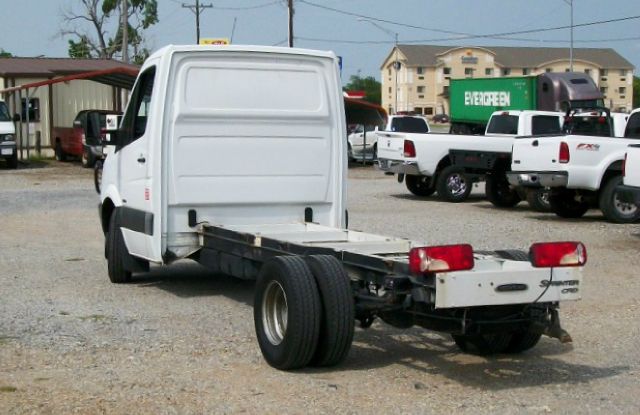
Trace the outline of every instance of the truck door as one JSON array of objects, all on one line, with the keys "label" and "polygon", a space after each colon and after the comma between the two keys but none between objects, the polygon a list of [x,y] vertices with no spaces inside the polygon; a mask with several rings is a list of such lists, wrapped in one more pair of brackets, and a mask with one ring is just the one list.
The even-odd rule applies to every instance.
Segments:
[{"label": "truck door", "polygon": [[133,255],[151,260],[157,260],[153,254],[153,244],[155,238],[159,241],[159,235],[154,235],[153,221],[160,218],[154,218],[153,208],[150,195],[152,186],[150,174],[150,150],[149,118],[152,102],[154,82],[156,72],[155,67],[150,67],[141,74],[132,93],[119,133],[116,149],[118,164],[118,183],[122,200],[121,228],[128,251]]}]

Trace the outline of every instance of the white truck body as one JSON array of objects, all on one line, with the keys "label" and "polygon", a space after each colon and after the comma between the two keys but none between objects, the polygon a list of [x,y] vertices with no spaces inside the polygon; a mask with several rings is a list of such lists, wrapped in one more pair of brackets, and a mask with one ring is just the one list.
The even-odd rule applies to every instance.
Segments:
[{"label": "white truck body", "polygon": [[[349,151],[349,159],[377,159],[377,136],[378,126],[369,125],[365,126],[360,124],[348,135]],[[384,131],[398,132],[425,133],[430,132],[430,127],[426,118],[422,116],[402,115],[392,115],[387,117],[387,122],[384,127]]]},{"label": "white truck body", "polygon": [[[258,278],[254,311],[258,341],[267,361],[276,368],[289,369],[308,365],[317,348],[322,366],[336,364],[345,356],[352,338],[354,318],[366,326],[377,316],[397,326],[416,325],[453,333],[471,341],[484,333],[486,319],[501,316],[491,327],[501,327],[513,352],[532,347],[542,333],[568,341],[558,322],[557,302],[581,298],[582,266],[587,259],[582,243],[544,244],[544,250],[562,251],[553,265],[536,264],[535,246],[530,257],[521,251],[473,252],[469,246],[433,247],[403,239],[346,230],[346,197],[347,157],[344,111],[337,60],[334,53],[284,48],[248,46],[168,46],[153,54],[143,65],[119,130],[111,135],[115,151],[105,159],[101,193],[101,219],[105,235],[109,277],[113,283],[128,282],[133,272],[148,270],[148,263],[166,264],[189,256],[213,270],[242,278]],[[334,340],[329,346],[320,342],[320,320],[341,320],[321,334]],[[485,316],[485,306],[494,314]]]},{"label": "white truck body", "polygon": [[[513,147],[511,171],[508,175],[509,182],[513,185],[536,187],[542,186],[557,189],[556,196],[560,199],[560,191],[564,199],[572,199],[583,208],[576,208],[575,213],[563,212],[558,199],[555,212],[561,216],[570,217],[578,217],[585,213],[588,207],[599,207],[608,219],[618,222],[633,221],[637,219],[637,211],[619,203],[616,195],[604,191],[607,184],[612,190],[616,186],[609,181],[622,181],[622,164],[629,144],[640,144],[640,137],[626,133],[624,137],[611,137],[584,135],[569,135],[523,138],[516,139]],[[615,217],[615,212],[607,213],[607,204],[617,205],[621,215],[625,209],[629,218]],[[629,117],[629,123],[640,117],[640,113],[636,109]]]},{"label": "white truck body", "polygon": [[0,159],[4,159],[9,167],[13,168],[17,168],[18,159],[17,144],[14,121],[10,114],[7,106],[4,101],[0,100]]}]

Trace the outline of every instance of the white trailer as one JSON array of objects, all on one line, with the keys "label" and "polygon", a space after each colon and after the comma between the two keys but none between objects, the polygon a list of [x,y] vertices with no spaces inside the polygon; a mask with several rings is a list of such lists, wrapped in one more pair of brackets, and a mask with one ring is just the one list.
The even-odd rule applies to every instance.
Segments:
[{"label": "white trailer", "polygon": [[535,345],[543,333],[569,342],[570,336],[559,326],[558,303],[581,298],[582,268],[586,261],[585,247],[578,242],[532,244],[530,252],[512,251],[480,252],[465,244],[435,247],[403,239],[348,230],[346,205],[347,147],[345,118],[337,61],[334,53],[284,48],[237,46],[168,46],[154,54],[144,63],[119,130],[111,136],[115,151],[106,158],[101,189],[101,219],[105,235],[109,277],[113,283],[126,283],[134,273],[147,271],[150,264],[165,265],[182,258],[191,258],[213,270],[242,278],[257,278],[254,313],[257,338],[266,361],[278,369],[292,369],[309,365],[330,366],[341,362],[349,351],[356,319],[365,328],[377,317],[394,326],[409,327],[415,325],[452,334],[460,349],[484,353],[525,351]]}]

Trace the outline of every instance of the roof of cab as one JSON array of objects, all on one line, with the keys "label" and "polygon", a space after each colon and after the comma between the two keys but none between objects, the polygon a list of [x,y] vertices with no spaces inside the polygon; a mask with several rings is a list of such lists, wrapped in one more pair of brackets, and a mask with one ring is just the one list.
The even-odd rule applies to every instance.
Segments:
[{"label": "roof of cab", "polygon": [[168,45],[153,53],[149,58],[159,57],[177,52],[199,52],[203,51],[222,52],[252,52],[297,55],[314,56],[335,59],[336,57],[335,53],[331,51],[324,51],[308,49],[270,46],[248,45]]}]

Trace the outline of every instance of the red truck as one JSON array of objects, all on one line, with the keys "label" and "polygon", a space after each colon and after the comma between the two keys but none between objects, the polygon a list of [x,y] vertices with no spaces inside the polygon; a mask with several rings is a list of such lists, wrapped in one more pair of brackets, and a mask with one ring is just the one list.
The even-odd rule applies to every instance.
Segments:
[{"label": "red truck", "polygon": [[55,152],[56,159],[59,161],[64,161],[71,157],[80,158],[84,167],[92,167],[98,159],[102,157],[102,148],[101,135],[106,125],[106,114],[121,114],[121,112],[110,110],[83,110],[78,113],[73,122],[72,127],[54,127],[52,137],[51,145]]}]

